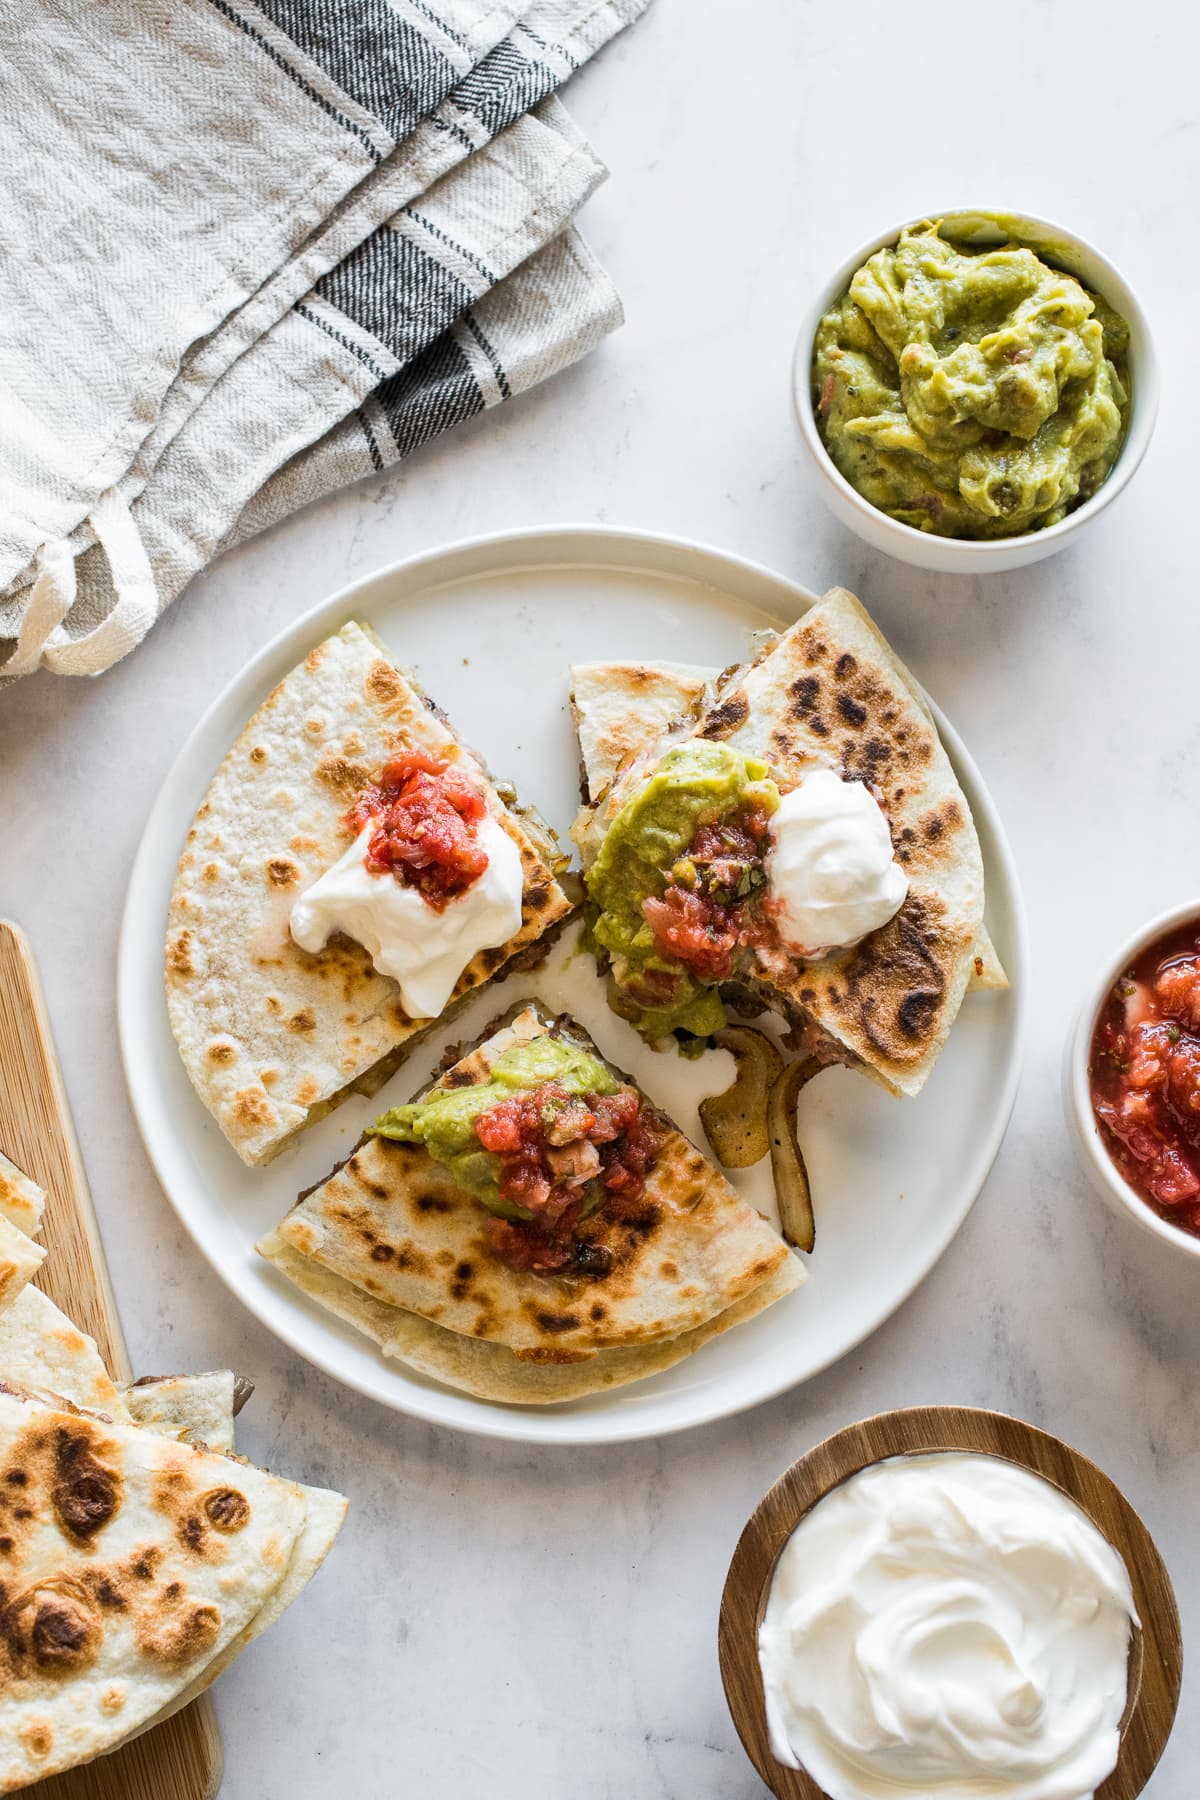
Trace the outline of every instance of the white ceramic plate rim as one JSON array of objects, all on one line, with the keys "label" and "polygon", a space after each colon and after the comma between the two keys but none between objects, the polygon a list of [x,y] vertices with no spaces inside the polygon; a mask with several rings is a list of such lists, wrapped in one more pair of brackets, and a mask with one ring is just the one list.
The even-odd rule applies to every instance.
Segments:
[{"label": "white ceramic plate rim", "polygon": [[[825,1369],[865,1340],[908,1299],[946,1250],[978,1196],[999,1150],[1015,1103],[1025,1031],[1028,948],[1024,907],[1013,858],[993,803],[963,743],[936,706],[932,707],[946,749],[971,795],[976,820],[990,842],[990,878],[999,888],[1010,929],[1006,960],[1016,1011],[995,1104],[964,1174],[958,1204],[948,1209],[918,1271],[861,1330],[800,1372],[766,1365],[752,1392],[728,1398],[692,1388],[683,1391],[670,1422],[622,1410],[504,1407],[408,1377],[402,1364],[379,1357],[376,1378],[333,1368],[306,1339],[302,1322],[312,1303],[298,1297],[272,1303],[211,1251],[191,1214],[183,1183],[177,1191],[172,1170],[178,1143],[143,1104],[141,1082],[154,1083],[140,987],[145,956],[155,958],[155,992],[161,996],[161,944],[166,918],[156,899],[164,853],[173,865],[191,808],[186,797],[198,756],[208,773],[262,699],[310,646],[354,616],[363,591],[385,581],[422,591],[504,569],[553,566],[652,571],[736,591],[739,582],[769,593],[778,616],[798,616],[816,600],[814,593],[763,565],[697,541],[666,534],[588,524],[519,529],[468,538],[396,561],[350,583],[285,627],[222,689],[185,740],[155,799],[132,866],[120,936],[117,973],[118,1031],[130,1102],[150,1161],[171,1205],[203,1256],[228,1287],[274,1335],[323,1372],[396,1411],[470,1433],[522,1442],[577,1445],[657,1437],[731,1416],[767,1401]],[[207,745],[214,732],[221,747],[215,761]]]}]

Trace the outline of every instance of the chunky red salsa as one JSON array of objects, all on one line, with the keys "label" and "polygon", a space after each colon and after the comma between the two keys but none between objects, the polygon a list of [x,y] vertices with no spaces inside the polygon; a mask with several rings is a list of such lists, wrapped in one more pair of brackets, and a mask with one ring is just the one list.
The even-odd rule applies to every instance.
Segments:
[{"label": "chunky red salsa", "polygon": [[474,1128],[481,1145],[500,1160],[499,1189],[501,1199],[531,1215],[526,1219],[488,1218],[487,1229],[495,1253],[511,1267],[549,1273],[573,1264],[579,1272],[606,1273],[610,1256],[606,1248],[577,1242],[576,1229],[585,1216],[603,1207],[609,1216],[628,1217],[644,1194],[647,1174],[661,1141],[634,1088],[622,1087],[612,1094],[573,1095],[551,1080],[501,1100],[479,1115]]},{"label": "chunky red salsa", "polygon": [[738,946],[758,942],[763,928],[757,899],[765,883],[764,860],[769,847],[769,815],[761,809],[744,807],[699,827],[685,856],[675,863],[662,896],[646,898],[641,905],[661,956],[681,964],[699,980],[710,984],[727,980],[733,973],[733,955]]},{"label": "chunky red salsa", "polygon": [[1092,1104],[1114,1162],[1128,1183],[1157,1214],[1186,1231],[1200,1236],[1200,936],[1194,923],[1168,933],[1146,948],[1116,985],[1099,1014],[1093,1035],[1089,1068]]},{"label": "chunky red salsa", "polygon": [[373,827],[365,860],[368,869],[376,873],[391,872],[403,885],[415,887],[436,910],[472,884],[488,867],[488,856],[478,837],[478,826],[488,811],[483,795],[458,769],[420,749],[394,756],[384,768],[380,780],[363,791],[347,815],[346,824],[356,835],[369,825]]}]

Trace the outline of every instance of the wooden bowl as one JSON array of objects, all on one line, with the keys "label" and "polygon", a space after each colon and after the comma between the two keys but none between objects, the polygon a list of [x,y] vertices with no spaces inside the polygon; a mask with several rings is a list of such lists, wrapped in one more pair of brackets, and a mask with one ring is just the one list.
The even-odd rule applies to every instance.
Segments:
[{"label": "wooden bowl", "polygon": [[768,1491],[746,1525],[733,1556],[722,1598],[719,1623],[719,1656],[725,1695],[743,1745],[763,1781],[782,1800],[829,1800],[811,1775],[778,1763],[771,1754],[757,1637],[778,1555],[801,1518],[834,1487],[872,1463],[897,1456],[945,1451],[979,1452],[1004,1459],[1040,1475],[1074,1501],[1125,1560],[1141,1625],[1131,1636],[1127,1698],[1117,1766],[1097,1791],[1096,1800],[1134,1800],[1143,1790],[1168,1741],[1179,1699],[1182,1673],[1182,1638],[1176,1601],[1165,1566],[1143,1522],[1109,1478],[1082,1455],[1059,1440],[1019,1420],[983,1410],[938,1405],[884,1413],[835,1434],[803,1456]]}]

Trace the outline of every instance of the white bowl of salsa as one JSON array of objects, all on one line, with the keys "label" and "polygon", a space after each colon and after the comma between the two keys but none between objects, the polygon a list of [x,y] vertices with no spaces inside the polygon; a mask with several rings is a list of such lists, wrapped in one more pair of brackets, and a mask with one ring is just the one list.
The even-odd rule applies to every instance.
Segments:
[{"label": "white bowl of salsa", "polygon": [[[904,562],[938,572],[972,575],[1010,570],[1046,558],[1069,543],[1123,491],[1145,455],[1157,417],[1159,390],[1157,358],[1145,312],[1126,278],[1092,244],[1063,227],[1030,214],[1003,209],[952,208],[923,214],[876,236],[853,253],[817,293],[801,324],[793,368],[793,395],[803,440],[821,484],[823,497],[836,517],[871,546]],[[855,274],[876,252],[896,246],[902,234],[937,222],[941,235],[966,251],[1000,248],[1006,241],[1033,250],[1045,263],[1078,279],[1092,294],[1100,296],[1126,323],[1129,335],[1123,370],[1129,395],[1124,433],[1114,463],[1094,491],[1058,522],[1010,535],[987,537],[943,535],[896,518],[864,496],[834,463],[818,422],[813,385],[814,353],[818,330],[827,312],[846,295]]]},{"label": "white bowl of salsa", "polygon": [[1200,1262],[1200,902],[1193,900],[1156,917],[1117,950],[1082,1010],[1068,1052],[1066,1075],[1068,1116],[1093,1185],[1110,1204],[1153,1235]]}]

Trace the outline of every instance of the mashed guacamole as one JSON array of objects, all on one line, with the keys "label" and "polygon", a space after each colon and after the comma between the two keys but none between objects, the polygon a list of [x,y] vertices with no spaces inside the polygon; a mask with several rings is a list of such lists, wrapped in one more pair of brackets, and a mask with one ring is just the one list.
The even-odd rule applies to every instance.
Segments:
[{"label": "mashed guacamole", "polygon": [[371,1128],[372,1134],[395,1140],[422,1144],[431,1156],[449,1169],[457,1185],[498,1216],[520,1221],[529,1215],[504,1200],[499,1193],[500,1161],[481,1145],[474,1129],[476,1120],[489,1108],[523,1090],[532,1090],[552,1081],[572,1096],[616,1093],[619,1084],[602,1062],[582,1049],[546,1033],[526,1044],[515,1044],[498,1057],[487,1081],[463,1088],[434,1089],[422,1100],[385,1111]]},{"label": "mashed guacamole", "polygon": [[779,805],[779,793],[764,764],[746,759],[726,744],[694,738],[667,752],[649,779],[640,785],[610,826],[600,852],[587,877],[590,933],[594,946],[607,953],[612,967],[614,1009],[632,1021],[651,1042],[679,1030],[701,1037],[722,1028],[726,1017],[716,986],[703,982],[675,959],[663,956],[642,907],[646,899],[658,899],[671,881],[690,885],[694,876],[686,857],[700,828],[749,805],[771,814]]},{"label": "mashed guacamole", "polygon": [[1052,525],[1095,492],[1118,458],[1127,420],[1127,324],[1097,295],[1016,242],[983,252],[957,248],[927,224],[872,256],[854,275],[848,292],[823,316],[816,334],[813,364],[814,405],[821,435],[835,465],[865,499],[900,522],[938,535],[984,539],[1013,536]]}]

